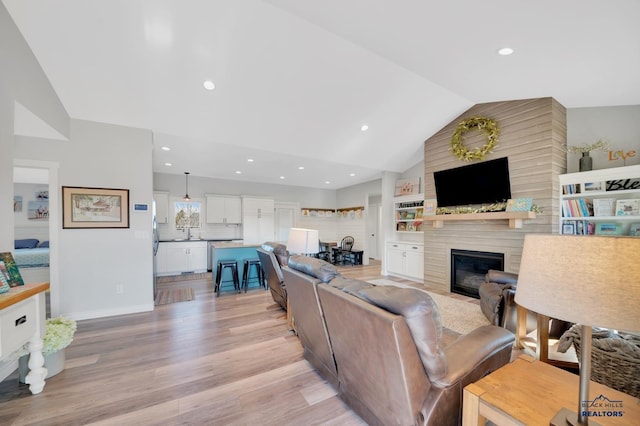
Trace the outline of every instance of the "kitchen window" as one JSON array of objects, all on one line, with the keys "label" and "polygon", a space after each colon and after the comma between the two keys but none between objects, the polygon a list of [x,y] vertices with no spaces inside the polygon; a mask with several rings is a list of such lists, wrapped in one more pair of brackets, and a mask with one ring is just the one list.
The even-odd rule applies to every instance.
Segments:
[{"label": "kitchen window", "polygon": [[175,202],[175,226],[177,230],[194,229],[201,229],[201,202]]}]

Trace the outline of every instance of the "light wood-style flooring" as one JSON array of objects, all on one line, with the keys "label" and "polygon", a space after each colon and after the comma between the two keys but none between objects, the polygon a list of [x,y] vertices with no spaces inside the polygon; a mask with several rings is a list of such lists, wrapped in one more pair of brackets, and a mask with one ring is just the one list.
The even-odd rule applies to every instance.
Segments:
[{"label": "light wood-style flooring", "polygon": [[[75,339],[66,351],[66,370],[48,380],[42,394],[31,395],[27,385],[19,384],[15,374],[0,383],[0,425],[288,425],[361,425],[366,424],[337,397],[335,390],[316,373],[302,355],[302,348],[297,338],[287,327],[286,314],[273,300],[269,291],[254,289],[245,294],[223,293],[216,299],[209,274],[207,279],[164,281],[158,286],[189,286],[195,290],[196,300],[159,306],[152,312],[91,320],[79,321]],[[380,278],[380,262],[373,261],[369,266],[348,266],[339,268],[344,275],[365,280]],[[453,294],[455,298],[477,303],[474,299]],[[416,284],[402,279],[385,277],[406,284]]]}]

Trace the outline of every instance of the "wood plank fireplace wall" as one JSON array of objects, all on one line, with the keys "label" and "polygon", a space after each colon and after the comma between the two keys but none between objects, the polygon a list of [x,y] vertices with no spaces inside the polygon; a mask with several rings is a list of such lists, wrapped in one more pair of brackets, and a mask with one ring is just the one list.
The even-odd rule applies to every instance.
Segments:
[{"label": "wood plank fireplace wall", "polygon": [[[558,228],[558,175],[566,172],[566,154],[561,147],[566,144],[566,108],[552,98],[533,99],[477,104],[458,117],[432,137],[424,142],[424,199],[436,198],[433,175],[435,171],[458,167],[469,164],[457,159],[450,150],[451,136],[460,121],[473,116],[483,116],[495,119],[500,129],[499,142],[493,153],[488,154],[484,161],[508,156],[512,198],[529,197],[544,210],[536,219],[526,220],[522,229],[509,229],[507,220],[454,221],[444,222],[444,226],[438,229],[432,228],[430,222],[426,222],[424,228],[424,283],[449,291],[450,282],[450,249],[471,250],[504,253],[505,271],[518,273],[525,233],[556,233]],[[471,149],[485,145],[486,139],[478,131],[471,131],[465,134],[465,146]]]}]

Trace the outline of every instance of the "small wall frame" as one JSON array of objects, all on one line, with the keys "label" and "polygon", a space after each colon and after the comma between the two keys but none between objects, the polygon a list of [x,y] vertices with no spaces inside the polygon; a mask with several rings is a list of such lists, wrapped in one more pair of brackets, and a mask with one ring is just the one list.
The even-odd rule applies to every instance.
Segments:
[{"label": "small wall frame", "polygon": [[63,224],[63,229],[116,228],[129,228],[129,189],[116,189],[62,186]]}]

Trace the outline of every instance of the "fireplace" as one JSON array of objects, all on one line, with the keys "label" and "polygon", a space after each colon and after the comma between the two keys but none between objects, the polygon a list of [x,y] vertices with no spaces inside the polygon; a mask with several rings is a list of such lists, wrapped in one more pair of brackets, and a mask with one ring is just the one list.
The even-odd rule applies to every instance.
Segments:
[{"label": "fireplace", "polygon": [[489,269],[498,270],[504,270],[504,253],[498,253],[463,250],[451,249],[451,279],[450,288],[451,292],[477,298],[479,298],[479,294],[478,289]]}]

